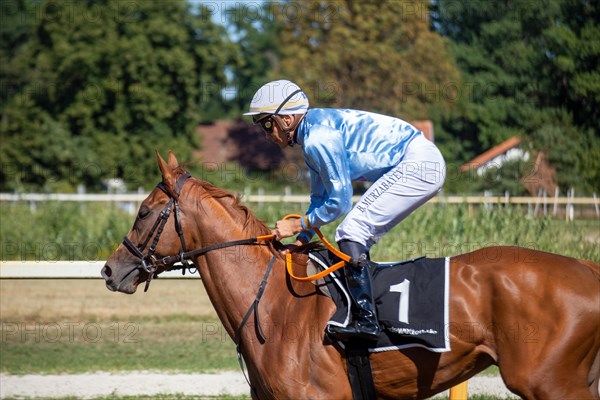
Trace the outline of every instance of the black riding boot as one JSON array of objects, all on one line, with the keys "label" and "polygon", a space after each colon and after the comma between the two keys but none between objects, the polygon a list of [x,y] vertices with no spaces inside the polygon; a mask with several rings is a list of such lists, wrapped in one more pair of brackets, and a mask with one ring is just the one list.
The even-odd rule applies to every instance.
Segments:
[{"label": "black riding boot", "polygon": [[353,339],[376,340],[380,333],[380,328],[377,319],[368,265],[368,258],[365,246],[353,241],[340,241],[339,246],[340,250],[351,257],[350,263],[344,270],[347,285],[354,304],[351,308],[353,318],[347,327],[329,326],[329,332],[339,340],[346,341]]}]

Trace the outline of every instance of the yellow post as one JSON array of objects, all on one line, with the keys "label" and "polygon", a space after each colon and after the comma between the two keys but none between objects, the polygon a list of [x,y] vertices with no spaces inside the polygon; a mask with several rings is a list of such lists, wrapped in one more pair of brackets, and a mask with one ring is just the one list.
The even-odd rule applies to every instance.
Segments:
[{"label": "yellow post", "polygon": [[455,386],[450,389],[449,399],[452,400],[467,400],[468,396],[467,389],[468,389],[468,385],[467,381],[465,381]]}]

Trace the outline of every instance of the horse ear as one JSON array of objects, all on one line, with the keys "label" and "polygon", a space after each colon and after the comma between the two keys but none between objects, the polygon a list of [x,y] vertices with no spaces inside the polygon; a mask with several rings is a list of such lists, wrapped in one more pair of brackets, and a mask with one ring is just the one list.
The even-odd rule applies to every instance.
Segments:
[{"label": "horse ear", "polygon": [[[158,165],[162,175],[162,182],[169,190],[173,189],[176,183],[176,176],[174,172],[174,167],[175,169],[178,165],[177,161],[174,156],[170,151],[169,156],[169,163],[166,162],[161,156],[157,150],[156,155]],[[175,167],[171,166],[174,161]]]},{"label": "horse ear", "polygon": [[172,169],[170,170],[175,170],[179,165],[178,161],[175,155],[172,151],[169,151],[168,158],[168,166]]}]

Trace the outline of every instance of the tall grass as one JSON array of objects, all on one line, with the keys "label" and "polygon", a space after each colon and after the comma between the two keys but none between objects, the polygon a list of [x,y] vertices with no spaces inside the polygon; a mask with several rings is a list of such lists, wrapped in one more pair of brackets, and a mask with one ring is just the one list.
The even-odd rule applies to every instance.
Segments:
[{"label": "tall grass", "polygon": [[[463,204],[427,204],[416,211],[385,235],[372,249],[372,256],[374,260],[393,261],[421,256],[440,257],[462,254],[482,247],[498,245],[515,245],[600,262],[600,223],[597,218],[569,221],[551,216],[532,216],[527,206],[513,205],[494,205],[482,206]],[[301,214],[305,212],[308,204],[280,204],[266,203],[261,205],[257,204],[249,204],[257,216],[271,226],[284,215],[291,213]],[[320,229],[331,242],[334,238],[335,231],[341,220]]]},{"label": "tall grass", "polygon": [[48,202],[39,204],[34,209],[23,203],[3,203],[0,209],[0,239],[2,260],[23,260],[46,261],[71,260],[103,260],[109,256],[129,230],[133,222],[133,216],[111,203],[90,203],[78,204],[67,202]]},{"label": "tall grass", "polygon": [[[425,255],[432,257],[454,255],[491,245],[517,245],[570,256],[598,261],[600,257],[600,228],[597,219],[568,222],[550,217],[529,217],[526,209],[518,206],[495,206],[490,208],[462,205],[426,205],[415,212],[388,233],[372,250],[373,258],[390,261]],[[34,211],[25,203],[3,203],[0,209],[0,239],[2,260],[33,260],[46,261],[69,260],[102,260],[108,257],[129,230],[135,217],[114,204],[102,203],[80,204],[49,202],[38,205]],[[249,204],[254,213],[270,227],[287,213],[302,213],[307,205],[293,205],[281,203]],[[333,240],[337,222],[321,229],[329,239]]]}]

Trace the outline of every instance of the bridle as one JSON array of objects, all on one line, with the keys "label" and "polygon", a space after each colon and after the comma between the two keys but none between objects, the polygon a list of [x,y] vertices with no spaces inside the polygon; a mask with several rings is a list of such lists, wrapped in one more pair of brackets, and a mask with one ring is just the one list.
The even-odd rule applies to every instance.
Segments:
[{"label": "bridle", "polygon": [[[126,235],[122,243],[129,252],[141,262],[137,268],[144,270],[148,275],[144,291],[148,290],[150,282],[154,278],[159,267],[163,266],[168,267],[166,270],[174,270],[181,269],[184,275],[186,270],[193,270],[194,266],[189,263],[195,256],[202,255],[210,251],[240,245],[257,245],[264,241],[273,239],[275,235],[267,235],[232,241],[222,243],[208,246],[190,251],[187,250],[183,230],[181,223],[180,210],[178,200],[181,190],[187,180],[192,174],[186,173],[179,177],[176,183],[173,195],[162,182],[158,183],[157,187],[169,197],[169,201],[161,212],[148,233],[144,241],[138,245],[134,244]],[[179,253],[173,256],[168,256],[161,258],[156,258],[154,254],[164,228],[171,214],[174,214],[175,222],[175,228],[180,240],[181,246]],[[274,246],[277,248],[284,247],[279,241],[273,241]],[[153,237],[152,243],[144,255],[144,251]],[[173,265],[179,262],[183,265]]]},{"label": "bridle", "polygon": [[[189,260],[196,256],[205,254],[210,251],[240,245],[258,245],[265,241],[270,240],[275,248],[280,250],[286,247],[275,239],[275,235],[271,234],[216,244],[189,251],[186,250],[186,245],[180,220],[180,207],[177,200],[187,179],[192,176],[188,172],[178,178],[172,195],[162,182],[158,183],[157,187],[169,197],[169,201],[157,218],[142,244],[136,246],[126,235],[123,240],[123,244],[133,256],[140,260],[140,264],[137,268],[142,269],[148,273],[148,277],[144,291],[148,290],[150,283],[160,266],[166,266],[168,270],[182,269],[184,273],[186,269],[193,269],[189,264]],[[253,313],[255,317],[255,324],[260,340],[264,341],[264,335],[258,318],[258,305],[266,287],[268,277],[278,256],[274,254],[268,265],[258,290],[254,301],[247,311],[236,333],[235,343],[239,364],[246,380],[253,392],[255,391],[245,371],[242,350],[241,334],[244,327]],[[173,210],[175,217],[175,227],[181,243],[179,254],[158,259],[154,255],[157,246],[164,228]],[[154,238],[147,252],[143,252],[152,238]],[[182,262],[183,266],[173,266],[178,262]]]},{"label": "bridle", "polygon": [[[123,240],[123,244],[133,256],[137,258],[141,263],[136,267],[148,273],[144,293],[148,290],[150,282],[157,273],[158,267],[165,266],[167,270],[182,269],[183,273],[188,269],[194,269],[188,262],[197,256],[202,255],[214,250],[241,245],[264,245],[263,241],[270,241],[276,250],[287,249],[282,243],[274,239],[275,235],[271,234],[216,244],[193,250],[187,251],[186,244],[180,219],[180,208],[178,200],[182,188],[191,174],[185,173],[179,177],[172,194],[162,182],[158,183],[157,187],[169,197],[168,203],[160,213],[141,245],[135,245],[126,235]],[[252,314],[255,319],[255,328],[260,341],[264,344],[265,338],[258,316],[258,305],[264,293],[268,278],[278,257],[275,253],[268,264],[254,300],[248,309],[235,334],[235,339],[238,362],[244,376],[253,393],[257,395],[255,389],[251,384],[244,367],[241,336],[243,330]],[[164,228],[172,212],[175,217],[175,228],[181,244],[179,254],[158,259],[154,254]],[[349,259],[349,257],[332,248],[316,227],[315,229],[317,234],[336,255]],[[153,237],[152,243],[144,255],[144,251]],[[286,259],[291,260],[291,253],[286,253]],[[285,216],[285,220],[289,217],[297,218],[297,215]],[[182,262],[183,266],[174,266],[178,262]],[[290,269],[291,263],[288,263],[288,272],[292,273]],[[301,280],[306,280],[306,278],[294,278]]]},{"label": "bridle", "polygon": [[[181,243],[181,248],[178,258],[183,264],[183,270],[190,267],[188,259],[184,257],[186,250],[185,240],[180,221],[180,208],[177,199],[186,180],[191,177],[191,174],[186,173],[179,177],[175,186],[174,196],[168,191],[165,185],[161,182],[156,185],[161,190],[169,197],[169,201],[165,207],[160,213],[146,237],[144,241],[139,245],[135,245],[126,235],[122,242],[132,255],[138,258],[141,262],[139,267],[149,274],[144,291],[148,290],[149,285],[159,266],[166,265],[162,260],[157,260],[154,254],[164,228],[174,208],[175,227]],[[146,254],[142,253],[154,235],[154,238]]]}]

